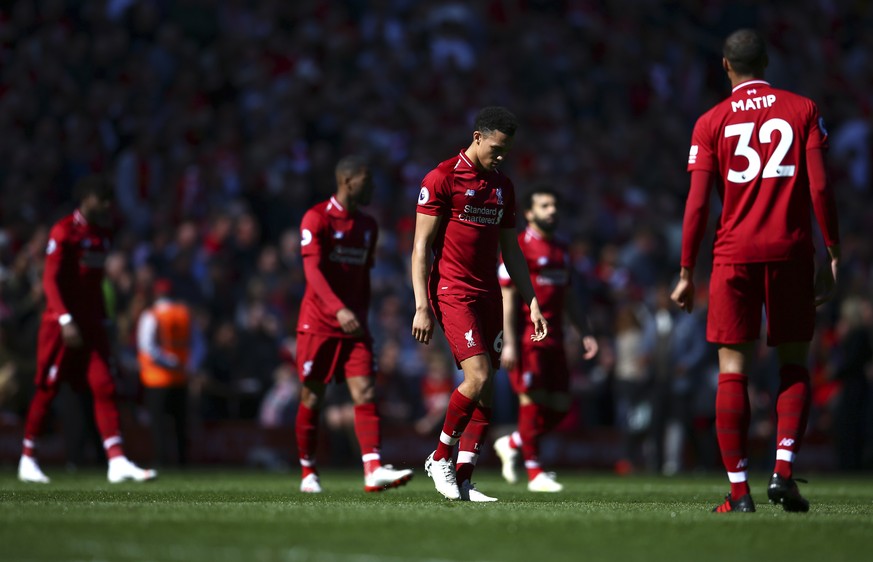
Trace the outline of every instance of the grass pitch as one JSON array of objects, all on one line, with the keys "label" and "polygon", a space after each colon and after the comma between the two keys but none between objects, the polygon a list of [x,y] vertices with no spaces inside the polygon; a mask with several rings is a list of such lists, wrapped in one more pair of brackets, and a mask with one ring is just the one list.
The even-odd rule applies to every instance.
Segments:
[{"label": "grass pitch", "polygon": [[0,481],[0,559],[5,561],[58,560],[128,561],[311,561],[315,562],[440,561],[679,560],[867,560],[873,543],[873,479],[818,476],[800,489],[813,503],[809,514],[790,514],[766,503],[766,475],[754,475],[752,482],[758,513],[717,515],[709,512],[729,488],[724,476],[688,477],[618,477],[604,474],[560,473],[566,492],[550,495],[528,493],[523,485],[506,485],[495,472],[482,469],[475,475],[478,488],[501,499],[492,505],[450,502],[440,498],[421,468],[407,487],[378,494],[364,494],[359,472],[322,472],[323,495],[300,495],[298,476],[244,471],[164,471],[154,483],[109,485],[102,470],[71,475],[50,469],[51,485],[26,485],[15,480],[13,468]]}]

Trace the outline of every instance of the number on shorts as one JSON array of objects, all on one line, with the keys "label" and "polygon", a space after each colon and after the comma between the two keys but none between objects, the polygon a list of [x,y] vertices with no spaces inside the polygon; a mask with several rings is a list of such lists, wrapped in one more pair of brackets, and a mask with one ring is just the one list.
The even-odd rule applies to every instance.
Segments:
[{"label": "number on shorts", "polygon": [[503,344],[503,331],[501,330],[496,337],[494,341],[493,347],[496,353],[500,354],[502,352]]}]

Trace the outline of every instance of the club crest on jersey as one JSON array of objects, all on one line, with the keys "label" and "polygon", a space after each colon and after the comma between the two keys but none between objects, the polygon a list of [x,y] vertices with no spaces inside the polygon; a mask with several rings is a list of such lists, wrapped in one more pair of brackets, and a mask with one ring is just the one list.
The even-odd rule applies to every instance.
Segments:
[{"label": "club crest on jersey", "polygon": [[473,329],[471,329],[464,333],[464,335],[467,343],[467,347],[470,348],[477,346],[473,336]]},{"label": "club crest on jersey", "polygon": [[418,201],[419,206],[428,202],[430,197],[429,190],[424,186],[422,186],[419,194]]},{"label": "club crest on jersey", "polygon": [[496,188],[496,193],[497,201],[498,205],[504,205],[502,188],[497,187],[499,188]]},{"label": "club crest on jersey", "polygon": [[546,256],[540,256],[537,260],[537,264],[540,266],[546,265],[548,262],[548,257]]},{"label": "club crest on jersey", "polygon": [[335,231],[333,237],[335,239],[341,239],[343,238],[345,233],[342,231]]}]

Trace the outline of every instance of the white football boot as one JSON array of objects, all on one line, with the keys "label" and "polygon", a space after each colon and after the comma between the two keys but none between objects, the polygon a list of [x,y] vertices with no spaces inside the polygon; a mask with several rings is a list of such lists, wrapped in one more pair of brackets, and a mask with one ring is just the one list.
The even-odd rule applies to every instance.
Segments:
[{"label": "white football boot", "polygon": [[311,473],[302,479],[300,486],[300,491],[306,493],[321,493],[322,491],[319,478],[316,473]]},{"label": "white football boot", "polygon": [[50,479],[44,474],[35,458],[23,455],[21,456],[18,468],[18,479],[23,482],[38,483],[46,484],[50,483]]},{"label": "white football boot", "polygon": [[412,479],[413,471],[409,469],[396,470],[390,465],[383,465],[365,475],[365,486],[364,488],[366,492],[377,492],[404,485]]},{"label": "white football boot", "polygon": [[462,501],[479,502],[495,502],[499,499],[488,496],[482,493],[475,488],[475,484],[471,483],[468,479],[460,484],[460,493]]},{"label": "white football boot", "polygon": [[501,471],[502,476],[508,483],[513,484],[518,481],[518,476],[517,467],[519,456],[519,450],[511,446],[511,435],[506,435],[495,440],[493,447],[502,464]]},{"label": "white football boot", "polygon": [[461,499],[461,495],[457,483],[454,463],[451,459],[435,460],[433,457],[436,451],[428,456],[425,462],[425,469],[426,475],[432,479],[438,492],[448,499],[453,500]]},{"label": "white football boot", "polygon": [[144,469],[139,467],[123,456],[119,456],[109,460],[107,478],[110,483],[119,483],[127,481],[142,482],[153,480],[157,478],[157,472],[152,469]]},{"label": "white football boot", "polygon": [[528,490],[532,492],[542,492],[553,493],[563,491],[563,485],[559,483],[555,480],[555,473],[540,472],[533,480],[528,481]]}]

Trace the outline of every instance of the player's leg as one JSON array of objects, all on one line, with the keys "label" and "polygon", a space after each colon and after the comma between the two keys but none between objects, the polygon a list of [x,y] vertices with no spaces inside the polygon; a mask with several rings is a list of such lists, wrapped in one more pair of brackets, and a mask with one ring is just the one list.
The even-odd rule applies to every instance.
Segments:
[{"label": "player's leg", "polygon": [[337,339],[306,333],[298,333],[297,348],[297,368],[301,386],[298,408],[295,418],[295,433],[298,459],[301,467],[301,480],[300,491],[308,493],[318,493],[322,491],[317,469],[316,454],[319,417],[327,383],[332,379],[339,356],[341,342]]},{"label": "player's leg", "polygon": [[773,473],[768,486],[768,497],[772,502],[782,505],[786,511],[806,512],[809,508],[809,502],[801,496],[793,477],[793,466],[807,427],[811,401],[811,387],[808,366],[809,344],[812,338],[815,326],[814,287],[814,265],[811,259],[767,264],[767,283],[766,306],[768,321],[768,343],[777,347],[780,364],[779,378],[780,382],[776,403],[777,426],[776,439],[776,459]]},{"label": "player's leg", "polygon": [[23,482],[48,483],[49,479],[40,469],[36,455],[39,437],[43,434],[50,411],[51,405],[58,393],[60,383],[71,370],[82,369],[83,361],[75,352],[68,352],[63,345],[60,328],[57,322],[51,321],[41,323],[37,344],[37,365],[35,379],[35,392],[30,404],[25,421],[22,451],[17,477]]},{"label": "player's leg", "polygon": [[524,456],[524,462],[528,477],[528,490],[534,492],[560,492],[564,487],[556,481],[554,473],[546,472],[540,464],[540,452],[542,437],[554,429],[566,416],[571,402],[571,398],[568,392],[540,392],[532,395],[534,412],[537,421],[534,425],[534,431],[530,438],[532,443],[529,448],[523,436],[522,448]]},{"label": "player's leg", "polygon": [[109,463],[107,477],[110,483],[129,481],[142,482],[152,480],[157,477],[157,473],[150,469],[142,469],[133,463],[125,456],[120,428],[120,418],[116,400],[116,387],[110,370],[107,350],[91,348],[88,352],[87,381],[93,397],[95,419]]},{"label": "player's leg", "polygon": [[371,348],[368,342],[358,341],[348,341],[343,345],[350,348],[349,353],[343,357],[346,380],[354,406],[354,417],[355,433],[360,447],[365,478],[365,492],[376,492],[404,485],[412,478],[412,469],[395,470],[391,465],[383,465],[381,461],[381,437],[380,418],[375,398],[375,378],[372,371],[373,360]]},{"label": "player's leg", "polygon": [[724,503],[712,510],[720,513],[734,511],[755,511],[748,483],[748,434],[751,412],[748,394],[747,369],[751,362],[755,342],[759,335],[764,292],[763,267],[756,264],[738,265],[714,265],[710,285],[710,303],[707,322],[707,340],[718,344],[719,374],[716,402],[716,433],[723,464],[730,482],[730,492]]}]

